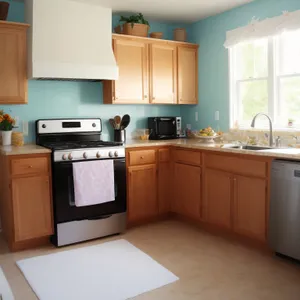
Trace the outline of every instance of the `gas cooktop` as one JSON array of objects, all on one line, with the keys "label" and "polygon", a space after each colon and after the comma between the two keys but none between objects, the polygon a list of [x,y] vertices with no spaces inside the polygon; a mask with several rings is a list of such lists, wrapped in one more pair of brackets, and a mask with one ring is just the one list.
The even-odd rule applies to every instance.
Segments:
[{"label": "gas cooktop", "polygon": [[121,146],[124,144],[117,142],[97,141],[79,141],[71,142],[67,141],[69,142],[48,142],[42,143],[42,147],[43,146],[52,150],[63,150],[76,149],[93,148],[110,147],[114,147]]}]

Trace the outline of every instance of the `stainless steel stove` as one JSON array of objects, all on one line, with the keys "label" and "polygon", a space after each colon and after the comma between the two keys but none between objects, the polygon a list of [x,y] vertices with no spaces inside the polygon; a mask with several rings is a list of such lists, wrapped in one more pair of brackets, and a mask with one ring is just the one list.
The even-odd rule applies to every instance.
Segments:
[{"label": "stainless steel stove", "polygon": [[[106,142],[101,140],[102,124],[100,119],[49,119],[36,121],[36,144],[52,149],[53,204],[55,233],[51,240],[56,246],[61,246],[104,236],[119,233],[125,230],[126,224],[126,176],[125,149],[122,143]],[[112,160],[114,166],[115,200],[105,203],[95,205],[80,207],[76,207],[74,198],[73,164],[93,160]]]}]

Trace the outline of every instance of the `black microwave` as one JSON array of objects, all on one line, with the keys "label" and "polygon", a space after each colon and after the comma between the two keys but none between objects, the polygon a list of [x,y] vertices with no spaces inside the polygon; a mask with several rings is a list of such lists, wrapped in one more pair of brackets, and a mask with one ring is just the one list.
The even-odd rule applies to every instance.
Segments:
[{"label": "black microwave", "polygon": [[179,138],[181,135],[182,130],[182,126],[181,117],[149,117],[148,120],[148,127],[150,134],[149,138],[150,140],[171,139]]}]

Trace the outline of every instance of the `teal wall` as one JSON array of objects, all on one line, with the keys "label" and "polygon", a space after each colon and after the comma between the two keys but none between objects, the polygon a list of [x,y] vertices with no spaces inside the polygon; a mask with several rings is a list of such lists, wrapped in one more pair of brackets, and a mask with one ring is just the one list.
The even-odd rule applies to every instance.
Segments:
[{"label": "teal wall", "polygon": [[[284,10],[291,11],[300,9],[300,0],[257,0],[253,2],[216,16],[208,18],[193,24],[188,28],[189,34],[191,41],[200,44],[199,53],[199,104],[196,106],[186,106],[181,108],[181,113],[184,123],[190,123],[196,129],[208,126],[219,127],[224,130],[227,130],[229,126],[229,106],[228,61],[228,52],[223,46],[226,36],[226,31],[232,30],[239,27],[247,25],[251,20],[253,16],[262,20],[266,18],[280,15]],[[216,110],[220,111],[220,122],[214,121],[214,113]],[[195,123],[195,113],[197,110],[199,114],[199,121]]]},{"label": "teal wall", "polygon": [[[180,115],[180,107],[168,105],[161,106],[155,105],[104,105],[102,97],[102,83],[77,81],[78,82],[64,81],[42,81],[30,80],[28,84],[29,89],[28,93],[29,97],[28,105],[0,105],[0,108],[20,118],[20,126],[24,120],[29,122],[29,136],[25,138],[26,142],[33,142],[35,138],[34,121],[41,118],[81,117],[98,117],[102,118],[104,127],[103,130],[103,139],[108,139],[112,137],[112,131],[107,120],[117,114],[123,115],[127,113],[133,118],[127,130],[128,137],[135,128],[146,128],[146,121],[148,116],[167,115],[167,116]],[[8,19],[9,21],[24,22],[24,3],[19,1],[10,1],[11,4]],[[151,27],[151,31],[162,31],[165,38],[171,39],[173,28],[180,25],[173,24],[173,25],[154,22],[150,22]],[[119,16],[113,16],[113,28],[119,21]],[[21,126],[18,130],[23,130]]]}]

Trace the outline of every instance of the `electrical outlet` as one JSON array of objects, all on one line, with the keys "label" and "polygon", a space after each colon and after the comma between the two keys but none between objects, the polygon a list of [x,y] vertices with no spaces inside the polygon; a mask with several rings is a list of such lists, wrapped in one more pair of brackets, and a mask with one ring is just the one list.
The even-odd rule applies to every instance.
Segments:
[{"label": "electrical outlet", "polygon": [[19,123],[20,121],[18,116],[15,116],[14,119],[15,119],[15,123],[14,127],[19,128],[20,124]]},{"label": "electrical outlet", "polygon": [[198,112],[195,112],[195,121],[198,122]]},{"label": "electrical outlet", "polygon": [[23,132],[24,136],[28,136],[28,121],[23,121]]},{"label": "electrical outlet", "polygon": [[220,118],[219,114],[220,116],[219,111],[215,111],[215,121],[219,121],[219,116]]}]

